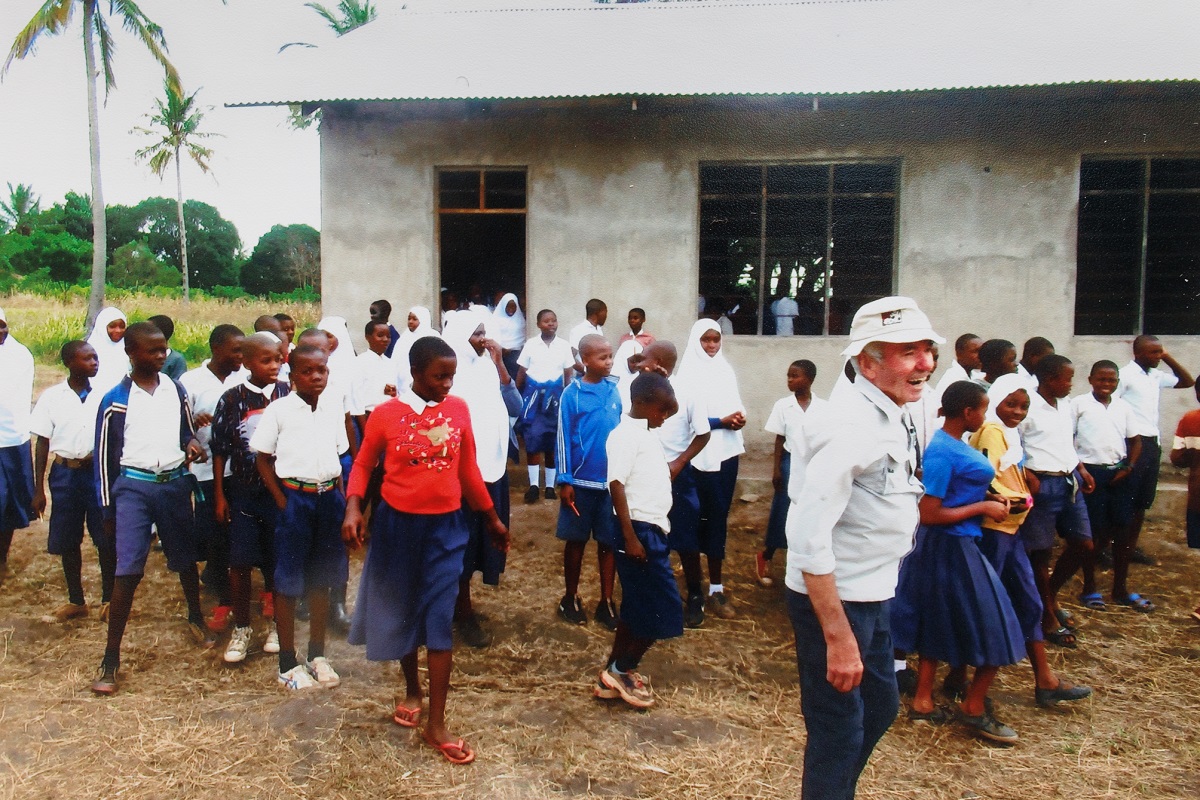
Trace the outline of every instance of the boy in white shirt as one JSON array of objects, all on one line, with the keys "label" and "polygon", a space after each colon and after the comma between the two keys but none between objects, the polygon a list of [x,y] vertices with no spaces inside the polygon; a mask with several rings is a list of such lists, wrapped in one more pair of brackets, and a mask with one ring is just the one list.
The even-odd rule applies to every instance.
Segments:
[{"label": "boy in white shirt", "polygon": [[581,374],[585,371],[579,357],[579,343],[583,336],[593,334],[604,337],[603,326],[606,322],[608,311],[607,306],[603,301],[593,297],[585,305],[585,320],[571,328],[568,340],[575,359],[574,370]]},{"label": "boy in white shirt", "polygon": [[577,361],[569,343],[557,337],[558,323],[555,311],[544,309],[537,313],[537,326],[541,334],[528,340],[519,355],[516,388],[523,394],[522,408],[514,430],[523,437],[527,458],[529,486],[525,496],[525,503],[536,503],[540,497],[539,474],[544,460],[545,466],[545,499],[557,499],[554,487],[556,479],[555,460],[559,400],[566,385],[570,383]]}]

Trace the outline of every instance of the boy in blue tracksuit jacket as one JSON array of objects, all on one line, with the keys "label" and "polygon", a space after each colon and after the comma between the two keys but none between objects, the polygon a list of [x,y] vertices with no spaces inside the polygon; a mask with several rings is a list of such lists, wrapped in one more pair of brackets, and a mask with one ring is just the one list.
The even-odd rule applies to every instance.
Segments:
[{"label": "boy in blue tracksuit jacket", "polygon": [[595,620],[614,630],[618,616],[612,598],[615,576],[613,548],[617,533],[612,502],[608,487],[606,443],[608,436],[621,420],[621,402],[617,381],[610,377],[613,358],[613,348],[602,336],[590,334],[580,339],[579,355],[585,369],[583,378],[573,382],[564,390],[560,401],[556,459],[559,470],[557,479],[560,507],[556,535],[564,544],[564,570],[565,592],[557,612],[566,621],[582,625],[587,621],[578,587],[586,545],[590,537],[596,538],[601,596],[595,612]]},{"label": "boy in blue tracksuit jacket", "polygon": [[105,535],[115,542],[117,561],[108,624],[106,652],[92,690],[104,696],[116,692],[121,643],[136,589],[143,574],[155,527],[170,569],[178,574],[188,608],[188,632],[201,646],[212,647],[216,638],[205,625],[199,599],[198,552],[193,523],[192,491],[195,484],[187,469],[189,464],[207,458],[196,437],[186,392],[180,384],[160,372],[167,350],[165,337],[153,323],[139,323],[128,327],[124,341],[132,372],[103,397],[98,412],[94,464],[97,492],[104,517]]}]

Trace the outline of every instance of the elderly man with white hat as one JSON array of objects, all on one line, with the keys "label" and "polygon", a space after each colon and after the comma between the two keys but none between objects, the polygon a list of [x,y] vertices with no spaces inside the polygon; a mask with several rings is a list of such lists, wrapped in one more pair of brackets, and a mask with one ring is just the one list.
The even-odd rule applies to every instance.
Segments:
[{"label": "elderly man with white hat", "polygon": [[854,797],[857,780],[874,747],[896,717],[898,702],[888,608],[896,587],[899,562],[910,551],[919,519],[918,502],[923,493],[918,436],[904,405],[919,400],[934,366],[934,344],[944,342],[911,297],[888,297],[862,305],[853,319],[849,346],[843,351],[856,375],[807,430],[808,467],[793,471],[788,520],[787,601],[796,639],[802,708],[807,730],[802,795],[805,800],[840,800]]},{"label": "elderly man with white hat", "polygon": [[34,376],[34,362],[30,351],[13,337],[9,330],[6,313],[0,308],[0,578],[6,564],[14,530],[27,527],[33,515],[31,507],[33,495],[33,472],[30,444],[30,424],[31,404]]}]

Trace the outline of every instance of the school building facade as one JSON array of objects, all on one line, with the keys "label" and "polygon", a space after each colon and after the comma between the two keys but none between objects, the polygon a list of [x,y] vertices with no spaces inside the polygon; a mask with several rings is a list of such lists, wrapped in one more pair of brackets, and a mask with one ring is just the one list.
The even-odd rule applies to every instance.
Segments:
[{"label": "school building facade", "polygon": [[[555,308],[563,332],[581,319],[590,297],[605,299],[614,342],[630,306],[646,308],[649,331],[682,345],[702,299],[708,312],[726,312],[736,329],[726,345],[748,407],[747,444],[764,452],[773,438],[761,430],[791,360],[807,357],[818,364],[817,394],[833,387],[851,314],[862,302],[891,293],[914,296],[948,341],[967,331],[1017,342],[1042,334],[1077,363],[1076,393],[1086,390],[1086,368],[1099,357],[1126,363],[1137,332],[1157,333],[1185,366],[1200,371],[1200,58],[1183,34],[1200,16],[1152,1],[1135,11],[1107,1],[1042,4],[905,0],[892,3],[687,3],[613,7],[561,2],[549,8],[438,11],[419,6],[379,19],[253,89],[245,104],[291,102],[321,109],[323,306],[357,324],[373,299],[438,308],[441,290],[519,291],[530,326],[539,307]],[[1164,393],[1163,434],[1196,400],[1183,391]],[[796,303],[778,320],[771,305],[783,295]],[[980,37],[980,15],[991,13],[989,35]]]}]

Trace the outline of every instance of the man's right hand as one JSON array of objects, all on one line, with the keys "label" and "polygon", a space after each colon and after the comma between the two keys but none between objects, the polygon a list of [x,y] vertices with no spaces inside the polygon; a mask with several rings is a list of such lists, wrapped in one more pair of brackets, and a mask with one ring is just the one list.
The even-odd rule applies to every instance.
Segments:
[{"label": "man's right hand", "polygon": [[847,693],[861,684],[864,668],[856,639],[852,635],[838,641],[827,643],[827,681],[839,692]]}]

